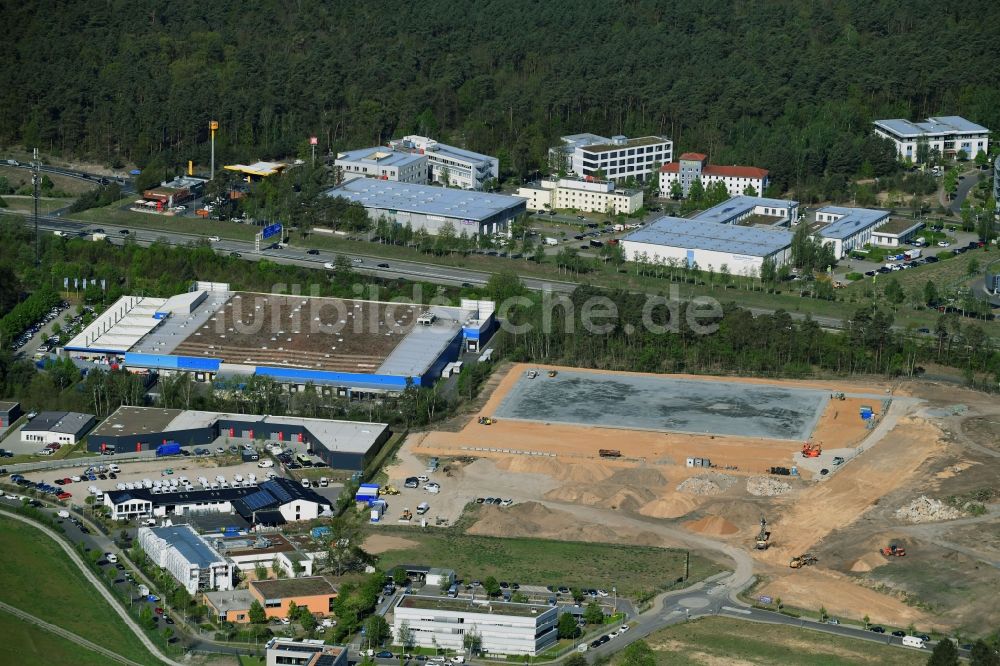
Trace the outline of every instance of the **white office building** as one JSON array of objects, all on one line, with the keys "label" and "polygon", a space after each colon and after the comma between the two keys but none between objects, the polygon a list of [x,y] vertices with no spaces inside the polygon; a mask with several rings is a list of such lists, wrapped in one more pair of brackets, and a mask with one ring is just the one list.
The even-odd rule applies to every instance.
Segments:
[{"label": "white office building", "polygon": [[817,227],[813,235],[821,244],[833,246],[835,259],[840,260],[856,248],[861,248],[874,241],[873,233],[889,221],[889,212],[884,210],[828,206],[817,210],[816,219]]},{"label": "white office building", "polygon": [[377,146],[338,153],[334,165],[341,170],[341,176],[345,181],[355,178],[374,178],[384,180],[418,184],[427,184],[428,158],[421,154],[396,151],[391,148]]},{"label": "white office building", "polygon": [[229,561],[188,525],[178,525],[163,527],[141,527],[138,531],[139,544],[154,564],[169,571],[180,584],[191,594],[206,590],[233,590],[233,564]]},{"label": "white office building", "polygon": [[659,170],[659,190],[662,196],[668,196],[675,181],[680,183],[684,198],[689,195],[690,189],[695,180],[699,180],[704,188],[719,182],[723,183],[731,197],[743,195],[751,187],[757,196],[762,195],[769,183],[767,170],[755,167],[731,165],[710,165],[706,154],[689,152],[681,155],[677,162],[665,163]]},{"label": "white office building", "polygon": [[988,154],[989,129],[958,116],[944,116],[942,117],[931,117],[922,122],[913,122],[903,119],[893,119],[877,120],[873,122],[875,135],[894,141],[899,159],[917,162],[917,146],[920,141],[926,141],[930,152],[936,152],[945,157],[956,157],[961,150],[967,159],[972,159],[981,151]]},{"label": "white office building", "polygon": [[614,182],[577,178],[561,178],[557,179],[544,179],[539,182],[526,185],[519,188],[517,196],[527,199],[527,210],[540,211],[573,209],[582,212],[589,212],[626,215],[634,213],[643,207],[643,192],[638,189],[616,188]]},{"label": "white office building", "polygon": [[75,445],[95,424],[95,415],[71,412],[60,412],[52,411],[39,413],[21,428],[20,438],[22,442],[43,445],[57,444],[68,446]]},{"label": "white office building", "polygon": [[482,641],[482,652],[488,655],[538,655],[557,641],[558,608],[544,605],[492,601],[487,599],[473,601],[448,597],[405,595],[400,597],[393,613],[394,618],[393,631],[397,637],[404,622],[408,625],[417,646],[429,648],[438,647],[448,650],[465,651],[464,636],[471,631],[478,633]]},{"label": "white office building", "polygon": [[607,138],[589,133],[561,136],[562,144],[549,150],[550,167],[556,172],[563,171],[570,172],[584,178],[609,179],[617,181],[631,177],[641,181],[651,176],[660,166],[673,160],[673,144],[671,140],[660,136],[650,136],[630,139],[622,135]]},{"label": "white office building", "polygon": [[322,639],[308,639],[296,640],[281,638],[273,638],[265,645],[266,655],[265,666],[348,666],[348,647],[342,646],[326,645]]},{"label": "white office building", "polygon": [[430,138],[417,135],[409,135],[400,139],[391,141],[390,146],[399,151],[424,155],[427,159],[428,173],[429,180],[446,186],[472,190],[481,190],[486,182],[499,178],[499,163],[498,158],[455,147]]}]

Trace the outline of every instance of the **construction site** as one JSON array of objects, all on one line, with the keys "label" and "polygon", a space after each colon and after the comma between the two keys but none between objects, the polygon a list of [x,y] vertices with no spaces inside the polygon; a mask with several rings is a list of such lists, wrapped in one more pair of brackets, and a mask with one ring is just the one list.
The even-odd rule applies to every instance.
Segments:
[{"label": "construction site", "polygon": [[473,534],[601,541],[688,548],[732,566],[752,568],[755,585],[744,594],[744,600],[781,599],[785,607],[825,611],[844,618],[942,630],[984,631],[997,625],[1000,615],[988,592],[1000,567],[1000,538],[990,538],[1000,521],[998,473],[1000,405],[989,396],[953,386],[919,382],[787,381],[625,373],[515,364],[495,373],[475,410],[431,432],[411,433],[389,475],[394,483],[425,468],[427,459],[438,458],[448,471],[430,505],[438,524],[452,524],[481,496],[511,497],[514,505],[493,509],[466,529]]}]

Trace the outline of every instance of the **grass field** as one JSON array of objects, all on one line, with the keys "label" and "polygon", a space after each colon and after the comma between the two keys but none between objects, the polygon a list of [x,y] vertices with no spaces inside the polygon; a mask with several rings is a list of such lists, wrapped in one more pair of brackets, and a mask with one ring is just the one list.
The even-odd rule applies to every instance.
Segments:
[{"label": "grass field", "polygon": [[[43,172],[53,183],[55,190],[72,196],[81,194],[96,187],[96,182],[51,173]],[[31,182],[31,173],[28,169],[6,166],[0,166],[0,177],[5,177],[15,190]]]},{"label": "grass field", "polygon": [[0,663],[7,664],[73,664],[77,666],[103,666],[109,662],[107,658],[80,646],[68,640],[30,624],[21,621],[5,612],[0,611],[0,636],[4,636],[0,643]]},{"label": "grass field", "polygon": [[[501,538],[465,535],[446,530],[418,533],[411,530],[390,529],[379,528],[378,534],[390,534],[419,542],[420,546],[387,552],[381,555],[380,566],[387,571],[397,564],[413,563],[454,569],[459,577],[468,581],[493,576],[500,580],[525,584],[610,589],[615,585],[620,595],[633,598],[645,596],[656,590],[669,586],[684,573],[685,552],[644,546],[559,541],[523,538]],[[710,561],[692,555],[690,562],[690,579],[699,580],[723,570]]]},{"label": "grass field", "polygon": [[96,208],[72,214],[69,218],[94,224],[112,224],[144,229],[170,231],[205,236],[217,235],[223,238],[245,241],[252,241],[259,229],[258,227],[229,222],[174,216],[164,216],[148,213],[139,213],[121,208],[136,198],[131,197],[102,208]]},{"label": "grass field", "polygon": [[[3,545],[3,556],[0,560],[0,599],[22,610],[66,629],[122,655],[143,663],[155,661],[109,606],[96,592],[91,584],[68,558],[57,544],[37,530],[6,518],[0,518],[0,541]],[[55,661],[50,663],[79,663],[71,659],[63,662]],[[24,663],[49,663],[45,662],[19,662]]]},{"label": "grass field", "polygon": [[[33,212],[34,208],[33,199],[27,196],[5,195],[4,200],[8,205],[7,210],[12,212],[16,211]],[[73,199],[51,198],[42,198],[39,202],[39,211],[40,215],[50,213],[55,210],[68,206],[72,203]]]},{"label": "grass field", "polygon": [[[654,633],[646,639],[656,656],[658,664],[669,664],[673,666],[699,666],[723,664],[774,664],[812,666],[839,666],[847,664],[889,666],[907,666],[924,662],[927,656],[917,651],[891,647],[787,626],[763,624],[713,617],[674,626]],[[625,666],[619,656],[612,661],[617,666]]]}]

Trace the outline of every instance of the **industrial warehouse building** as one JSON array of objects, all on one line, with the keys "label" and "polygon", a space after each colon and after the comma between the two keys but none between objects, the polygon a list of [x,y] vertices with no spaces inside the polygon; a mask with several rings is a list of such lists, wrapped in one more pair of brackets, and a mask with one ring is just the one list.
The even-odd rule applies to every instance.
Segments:
[{"label": "industrial warehouse building", "polygon": [[[294,393],[311,384],[324,395],[347,397],[402,392],[409,383],[426,387],[439,378],[443,369],[464,351],[477,352],[495,329],[494,302],[463,299],[458,307],[438,306],[230,291],[227,284],[198,282],[186,293],[166,299],[125,295],[65,345],[63,352],[75,358],[125,367],[129,372],[169,374],[182,372],[191,374],[196,381],[212,382],[248,376],[267,376]],[[462,196],[493,197],[479,193],[429,188]],[[354,181],[385,185],[387,181],[361,179]]]},{"label": "industrial warehouse building", "polygon": [[377,454],[391,434],[388,424],[293,417],[222,413],[188,410],[121,406],[88,436],[88,449],[95,452],[110,450],[118,453],[147,451],[167,442],[176,442],[182,446],[203,446],[211,444],[221,437],[236,439],[277,442],[304,453],[310,451],[333,469],[363,470]]},{"label": "industrial warehouse building", "polygon": [[432,235],[437,235],[444,226],[450,223],[456,234],[465,233],[470,236],[489,235],[507,233],[512,222],[526,211],[525,201],[518,197],[378,179],[355,178],[327,191],[328,196],[341,197],[364,206],[373,222],[382,219],[402,227],[409,225],[414,231],[422,229]]},{"label": "industrial warehouse building", "polygon": [[889,212],[882,210],[828,206],[817,210],[816,215],[816,223],[812,235],[823,245],[832,245],[835,259],[840,260],[849,254],[852,250],[861,248],[874,241],[873,235],[875,231],[885,225],[889,220]]},{"label": "industrial warehouse building", "polygon": [[6,428],[11,426],[22,414],[20,403],[12,401],[0,401],[0,428]]},{"label": "industrial warehouse building", "polygon": [[672,261],[690,267],[696,265],[703,270],[712,269],[717,272],[724,268],[731,275],[758,275],[764,261],[769,260],[779,267],[789,261],[792,233],[782,229],[739,226],[665,216],[622,238],[621,243],[626,260],[654,264]]},{"label": "industrial warehouse building", "polygon": [[237,515],[247,524],[254,527],[273,527],[300,520],[312,520],[331,513],[332,506],[329,500],[293,481],[279,477],[255,485],[206,490],[173,490],[157,492],[153,489],[114,490],[104,493],[104,505],[108,507],[114,520],[132,520],[141,518],[208,513],[225,513]]},{"label": "industrial warehouse building", "polygon": [[626,215],[637,212],[643,205],[643,190],[616,188],[614,182],[576,178],[560,178],[558,179],[546,179],[520,187],[517,196],[527,199],[527,208],[533,211],[562,210],[571,209],[576,211]]},{"label": "industrial warehouse building", "polygon": [[46,411],[38,414],[21,428],[21,441],[44,445],[55,444],[72,446],[77,443],[93,426],[95,422],[94,415],[74,412]]},{"label": "industrial warehouse building", "polygon": [[538,655],[556,642],[558,637],[557,624],[559,609],[554,606],[492,601],[488,599],[475,601],[446,597],[414,595],[402,595],[393,611],[393,632],[398,637],[403,623],[409,625],[416,646],[461,651],[465,650],[464,637],[467,632],[475,631],[481,636],[482,652],[489,655]]},{"label": "industrial warehouse building", "polygon": [[480,191],[488,181],[495,180],[499,177],[499,162],[498,158],[451,146],[426,137],[415,135],[409,135],[397,140],[390,141],[390,145],[396,150],[421,154],[427,158],[428,180],[448,186]]},{"label": "industrial warehouse building", "polygon": [[139,545],[154,564],[167,570],[191,594],[206,590],[233,590],[233,566],[190,526],[186,525],[161,527],[140,527],[137,534]]}]

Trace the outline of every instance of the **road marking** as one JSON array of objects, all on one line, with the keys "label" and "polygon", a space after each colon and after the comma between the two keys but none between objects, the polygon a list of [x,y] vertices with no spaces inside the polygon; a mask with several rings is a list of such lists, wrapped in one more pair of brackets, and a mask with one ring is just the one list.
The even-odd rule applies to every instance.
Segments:
[{"label": "road marking", "polygon": [[741,609],[735,608],[728,606],[723,606],[721,609],[728,612],[750,615],[752,611],[745,609]]}]

